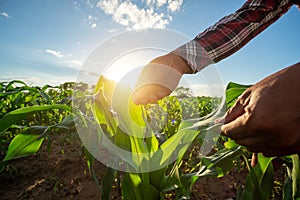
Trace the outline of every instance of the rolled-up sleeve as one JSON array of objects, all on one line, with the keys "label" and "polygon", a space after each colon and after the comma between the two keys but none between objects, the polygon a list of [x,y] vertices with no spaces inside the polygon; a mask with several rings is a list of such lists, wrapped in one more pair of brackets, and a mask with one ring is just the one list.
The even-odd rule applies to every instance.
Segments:
[{"label": "rolled-up sleeve", "polygon": [[[199,71],[210,63],[215,63],[233,54],[245,45],[256,36],[281,17],[285,13],[286,13],[293,4],[292,0],[248,0],[242,7],[235,12],[223,18],[213,25],[198,35],[190,42],[176,49],[175,52],[179,53],[191,66],[195,71]],[[192,47],[191,49],[191,43],[193,44]]]}]

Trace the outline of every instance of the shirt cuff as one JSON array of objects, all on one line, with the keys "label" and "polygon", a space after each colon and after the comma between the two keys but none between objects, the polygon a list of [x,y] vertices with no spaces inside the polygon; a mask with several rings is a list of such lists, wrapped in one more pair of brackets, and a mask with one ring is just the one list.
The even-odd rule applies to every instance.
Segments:
[{"label": "shirt cuff", "polygon": [[194,73],[198,72],[199,71],[210,64],[214,63],[213,62],[210,58],[208,53],[207,52],[197,41],[193,40],[191,40],[191,41],[181,46],[173,51],[175,53],[185,59],[190,66]]}]

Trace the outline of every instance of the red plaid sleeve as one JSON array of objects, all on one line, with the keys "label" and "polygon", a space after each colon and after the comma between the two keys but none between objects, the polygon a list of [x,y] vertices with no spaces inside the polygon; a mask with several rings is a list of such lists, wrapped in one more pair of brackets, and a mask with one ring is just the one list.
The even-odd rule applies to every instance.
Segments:
[{"label": "red plaid sleeve", "polygon": [[241,8],[234,13],[223,18],[218,22],[214,25],[210,27],[196,37],[195,40],[206,50],[213,62],[217,62],[231,55],[237,51],[279,18],[288,11],[288,10],[294,3],[290,0],[248,0]]}]

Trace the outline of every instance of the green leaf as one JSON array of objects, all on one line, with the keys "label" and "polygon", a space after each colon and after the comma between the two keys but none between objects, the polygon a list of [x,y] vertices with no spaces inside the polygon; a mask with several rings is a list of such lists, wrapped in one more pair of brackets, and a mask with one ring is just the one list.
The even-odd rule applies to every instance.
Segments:
[{"label": "green leaf", "polygon": [[137,174],[133,174],[125,173],[123,178],[121,190],[122,190],[122,196],[124,199],[125,200],[142,200],[142,196],[141,192],[138,187],[141,183],[141,179],[140,178]]},{"label": "green leaf", "polygon": [[253,168],[250,167],[250,172],[246,178],[245,187],[242,193],[241,198],[242,199],[268,199],[272,193],[274,178],[274,171],[272,163],[273,158],[269,158],[265,157],[261,154],[259,154],[258,157],[258,164]]},{"label": "green leaf", "polygon": [[196,173],[197,176],[202,177],[219,177],[223,176],[229,172],[234,166],[233,161],[236,157],[241,155],[242,153],[242,147],[240,146],[235,147],[237,148],[229,149],[223,149],[210,156],[208,156],[202,157],[201,162],[202,167],[200,168],[199,172]]},{"label": "green leaf", "polygon": [[181,173],[180,175],[179,182],[180,182],[179,186],[179,190],[176,190],[176,195],[178,199],[190,199],[191,197],[192,187],[195,182],[199,179],[199,176],[195,176],[195,175],[191,173],[189,174],[185,174]]},{"label": "green leaf", "polygon": [[134,173],[125,173],[124,176],[121,189],[122,189],[122,195],[125,200],[142,200],[146,199],[153,200],[159,199],[160,195],[160,192],[154,187],[149,183],[149,173],[136,174]]},{"label": "green leaf", "polygon": [[[141,177],[141,181],[142,181],[139,188],[142,193],[143,199],[159,199],[160,195],[160,191],[156,188],[150,183],[150,175],[147,171],[147,173],[142,173],[138,175]],[[136,175],[135,173],[134,175]]]},{"label": "green leaf", "polygon": [[68,114],[70,115],[65,116],[65,118],[60,122],[55,125],[55,127],[59,128],[63,128],[67,129],[75,127],[74,126],[74,122],[76,119],[75,117],[75,120],[73,114]]},{"label": "green leaf", "polygon": [[250,171],[248,175],[247,176],[245,183],[245,187],[241,193],[241,198],[242,200],[245,199],[250,200],[263,199],[263,197],[260,185],[259,184],[259,179],[253,168],[250,168]]},{"label": "green leaf", "polygon": [[48,105],[34,106],[22,108],[12,111],[4,115],[2,119],[0,121],[0,133],[5,130],[7,129],[13,124],[21,120],[26,118],[29,114],[37,113],[38,112],[51,110],[56,109],[62,109],[71,112],[71,107],[66,105],[60,105],[54,104],[56,105]]},{"label": "green leaf", "polygon": [[39,94],[48,102],[46,103],[50,105],[53,104],[51,99],[50,96],[45,93],[46,92],[40,91]]},{"label": "green leaf", "polygon": [[129,135],[124,132],[119,128],[118,127],[117,131],[114,136],[114,143],[119,147],[122,149],[123,149],[127,151],[131,151],[131,141]]},{"label": "green leaf", "polygon": [[283,198],[284,200],[293,199],[300,199],[299,190],[300,192],[300,185],[299,181],[300,177],[299,170],[299,155],[298,155],[294,154],[296,155],[292,155],[284,157],[283,157],[285,161],[287,173],[287,175],[286,179],[284,183],[283,190]]},{"label": "green leaf", "polygon": [[284,182],[283,189],[283,200],[288,200],[293,199],[293,181],[292,177],[291,173],[292,175],[292,170],[288,167],[286,167],[287,172],[287,176]]},{"label": "green leaf", "polygon": [[274,181],[274,171],[272,163],[272,160],[275,158],[269,158],[265,157],[261,154],[258,154],[258,160],[259,164],[257,165],[260,167],[260,171],[263,173],[259,176],[260,178],[260,184],[263,192],[264,198],[268,199],[267,198],[272,194],[273,185]]},{"label": "green leaf", "polygon": [[293,166],[292,170],[292,174],[293,186],[292,184],[293,192],[293,198],[296,199],[300,198],[300,171],[299,167],[300,169],[299,157],[296,153],[295,155],[292,155]]},{"label": "green leaf", "polygon": [[44,140],[44,137],[40,137],[40,135],[32,134],[30,129],[28,128],[21,133],[15,136],[9,145],[7,153],[3,161],[6,161],[26,156],[29,156],[35,154],[39,149],[41,145]]},{"label": "green leaf", "polygon": [[231,82],[227,85],[226,92],[226,103],[227,107],[231,107],[234,103],[237,98],[248,88],[252,86],[250,85],[243,85]]},{"label": "green leaf", "polygon": [[99,184],[99,182],[96,176],[96,174],[94,168],[94,163],[95,159],[91,153],[84,147],[84,156],[87,162],[87,167],[88,165],[89,172],[95,182],[97,188],[100,192],[102,196],[103,194],[103,193],[102,189]]},{"label": "green leaf", "polygon": [[158,190],[161,190],[162,189],[164,180],[167,167],[166,167],[153,171],[149,172],[149,180],[150,184]]},{"label": "green leaf", "polygon": [[159,147],[159,143],[157,139],[153,133],[151,137],[148,137],[144,140],[146,140],[146,143],[148,148],[148,152],[153,152],[157,151]]},{"label": "green leaf", "polygon": [[[151,159],[151,164],[155,164],[156,165],[159,163],[159,165],[163,167],[167,165],[170,161],[178,160],[181,159],[184,154],[193,141],[199,133],[199,131],[186,129],[181,129],[175,134],[161,145],[159,149],[156,151]],[[157,168],[157,166],[152,166],[154,167],[152,168]]]},{"label": "green leaf", "polygon": [[114,176],[115,170],[111,169],[113,168],[108,167],[107,166],[106,171],[104,175],[102,185],[103,188],[102,192],[103,190],[102,198],[100,199],[105,200],[109,200],[110,198],[110,196],[113,185]]},{"label": "green leaf", "polygon": [[227,149],[232,149],[238,147],[236,146],[240,146],[236,143],[235,142],[235,141],[229,138],[228,137],[228,141],[225,142],[224,145]]},{"label": "green leaf", "polygon": [[[135,137],[142,138],[144,137],[145,127],[145,123],[143,118],[142,107],[134,104],[131,98],[132,89],[130,87],[126,87],[125,85],[118,84],[114,91],[112,104],[112,108],[117,114],[118,126],[123,130],[130,135]],[[146,144],[142,147],[145,151],[147,148]]]}]

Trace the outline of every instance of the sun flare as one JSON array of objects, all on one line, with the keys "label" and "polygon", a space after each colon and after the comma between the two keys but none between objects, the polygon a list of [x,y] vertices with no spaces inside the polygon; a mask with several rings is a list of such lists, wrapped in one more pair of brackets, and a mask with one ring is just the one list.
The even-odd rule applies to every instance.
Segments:
[{"label": "sun flare", "polygon": [[109,65],[105,70],[103,74],[104,77],[108,79],[112,80],[118,83],[121,82],[122,84],[126,84],[127,86],[134,87],[137,81],[139,75],[144,66],[148,63],[154,58],[160,55],[162,55],[162,51],[158,50],[150,49],[141,49],[133,51],[132,51],[121,56],[112,61]]}]

